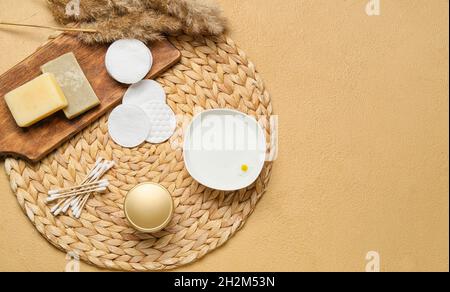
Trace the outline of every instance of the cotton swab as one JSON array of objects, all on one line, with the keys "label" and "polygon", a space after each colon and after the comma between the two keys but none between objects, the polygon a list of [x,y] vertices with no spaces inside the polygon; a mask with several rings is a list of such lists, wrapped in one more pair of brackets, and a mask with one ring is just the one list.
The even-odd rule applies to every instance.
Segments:
[{"label": "cotton swab", "polygon": [[109,182],[104,182],[97,184],[99,185],[92,186],[85,189],[72,191],[64,193],[59,194],[55,194],[53,195],[48,197],[46,201],[48,203],[58,199],[72,197],[81,195],[86,194],[92,192],[98,192],[98,190],[106,189],[109,185]]},{"label": "cotton swab", "polygon": [[62,210],[62,213],[66,213],[68,210],[70,206],[70,200],[68,200],[65,204]]},{"label": "cotton swab", "polygon": [[[72,198],[80,196],[94,192],[101,192],[106,190],[107,186],[102,186],[100,187],[88,189],[82,192],[71,194],[62,195],[55,197],[50,197],[46,199],[46,203],[50,203],[56,200],[58,200],[64,198]],[[71,206],[70,202],[67,202],[69,206]]]},{"label": "cotton swab", "polygon": [[60,192],[55,192],[47,198],[57,198],[63,195],[74,194],[80,193],[90,189],[102,187],[110,185],[108,180],[101,180],[103,181],[96,182],[88,185],[88,186],[66,191]]},{"label": "cotton swab", "polygon": [[[97,180],[102,176],[110,169],[115,165],[114,161],[106,161],[102,163],[102,159],[98,159],[94,168],[88,176],[86,180],[88,182],[96,181]],[[70,206],[72,207],[72,210],[74,210],[74,206],[81,200],[77,198],[71,198]],[[65,207],[66,211],[68,210],[67,206]]]},{"label": "cotton swab", "polygon": [[65,201],[66,200],[61,200],[61,201],[56,204],[56,205],[52,207],[50,211],[51,213],[55,213],[58,209]]},{"label": "cotton swab", "polygon": [[102,192],[106,191],[109,185],[109,181],[106,179],[100,180],[101,177],[115,165],[114,161],[109,161],[99,157],[90,171],[83,180],[80,185],[56,190],[52,190],[48,192],[49,196],[46,201],[49,203],[56,200],[60,200],[56,205],[52,207],[50,211],[56,216],[62,213],[66,213],[70,207],[73,215],[77,218],[80,218],[81,213],[91,194],[95,192]]},{"label": "cotton swab", "polygon": [[77,196],[77,197],[72,199],[70,205],[71,208],[74,208],[79,202],[81,198],[81,196]]},{"label": "cotton swab", "polygon": [[[84,184],[88,182],[92,182],[91,177],[92,179],[93,174],[96,173],[101,166],[101,162],[104,160],[101,157],[97,159],[93,167],[86,177],[83,180],[81,184]],[[58,207],[56,207],[52,208],[53,212],[55,216],[59,214],[63,209],[66,209],[67,212],[67,208],[66,207],[68,202],[69,204],[71,200],[72,201],[73,198],[65,198],[67,199],[63,199],[60,203],[57,204]]]},{"label": "cotton swab", "polygon": [[102,181],[94,182],[82,185],[69,187],[67,188],[56,190],[52,190],[48,192],[48,195],[53,196],[59,194],[65,193],[71,191],[81,190],[91,186],[94,186],[103,182],[108,181],[106,180],[100,180]]},{"label": "cotton swab", "polygon": [[[87,202],[87,200],[90,196],[91,193],[85,195],[86,199],[81,196],[74,198],[70,199],[73,200],[70,204],[73,213],[76,218],[79,218],[81,214],[81,211],[84,207]],[[101,162],[98,166],[98,168],[93,171],[89,181],[96,180],[101,177],[116,164],[115,163],[114,161],[105,161],[102,165]],[[68,209],[68,204],[63,210],[65,213]]]},{"label": "cotton swab", "polygon": [[81,214],[81,212],[84,208],[90,196],[89,194],[88,196],[86,196],[82,199],[80,204],[76,207],[75,206],[75,210],[73,210],[76,218],[79,218]]},{"label": "cotton swab", "polygon": [[[78,196],[88,194],[94,192],[102,192],[106,191],[107,187],[108,186],[102,186],[100,187],[88,189],[84,191],[77,193],[71,193],[64,195],[59,196],[57,197],[53,197],[47,198],[46,202],[48,203],[62,198],[66,198]],[[71,205],[69,204],[68,204],[69,206]]]},{"label": "cotton swab", "polygon": [[[72,211],[75,213],[75,217],[78,218],[81,214],[81,210],[83,210],[91,194],[88,194],[84,196],[84,197],[78,205],[79,206],[72,207]],[[115,162],[113,161],[111,161],[106,164],[106,167],[102,175],[112,168],[115,164]]]}]

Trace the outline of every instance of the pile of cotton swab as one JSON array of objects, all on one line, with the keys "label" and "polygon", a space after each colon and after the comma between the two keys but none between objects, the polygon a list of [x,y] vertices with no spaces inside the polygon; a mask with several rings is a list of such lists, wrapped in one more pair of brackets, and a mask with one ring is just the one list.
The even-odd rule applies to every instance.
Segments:
[{"label": "pile of cotton swab", "polygon": [[57,204],[51,208],[51,213],[56,216],[62,213],[66,213],[70,208],[74,217],[79,218],[91,194],[96,192],[98,193],[105,192],[110,182],[106,179],[101,179],[102,176],[114,166],[114,162],[99,158],[92,169],[80,185],[57,190],[52,190],[48,192],[49,196],[46,201],[48,203],[59,200]]}]

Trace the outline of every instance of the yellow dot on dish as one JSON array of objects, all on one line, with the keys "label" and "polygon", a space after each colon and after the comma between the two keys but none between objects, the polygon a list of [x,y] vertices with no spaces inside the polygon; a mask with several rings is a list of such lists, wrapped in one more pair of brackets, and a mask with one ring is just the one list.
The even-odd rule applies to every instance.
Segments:
[{"label": "yellow dot on dish", "polygon": [[247,172],[249,168],[248,165],[244,164],[241,166],[241,170],[244,172]]}]

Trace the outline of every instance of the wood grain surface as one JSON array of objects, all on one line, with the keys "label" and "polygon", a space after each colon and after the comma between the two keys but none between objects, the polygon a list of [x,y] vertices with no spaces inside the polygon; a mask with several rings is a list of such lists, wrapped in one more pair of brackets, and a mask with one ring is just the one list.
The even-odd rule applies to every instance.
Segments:
[{"label": "wood grain surface", "polygon": [[[39,49],[33,54],[8,71],[0,77],[0,156],[17,156],[33,162],[37,162],[91,123],[106,113],[113,107],[120,103],[124,93],[128,87],[113,80],[108,74],[104,65],[104,59],[108,45],[94,45],[90,46],[82,43],[74,36],[63,34]],[[100,106],[72,120],[68,120],[62,111],[47,118],[28,128],[21,128],[17,126],[4,100],[5,94],[33,79],[41,74],[40,66],[68,52],[73,52],[86,76],[101,102]],[[179,61],[181,55],[179,51],[167,41],[163,41],[150,45],[154,60],[153,66],[146,78],[150,79],[155,77]]]}]

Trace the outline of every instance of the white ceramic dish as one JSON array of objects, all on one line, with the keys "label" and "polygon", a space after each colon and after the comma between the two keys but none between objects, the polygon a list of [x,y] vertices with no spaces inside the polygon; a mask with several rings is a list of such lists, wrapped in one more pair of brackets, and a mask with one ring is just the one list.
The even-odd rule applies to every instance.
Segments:
[{"label": "white ceramic dish", "polygon": [[264,165],[266,154],[266,138],[263,130],[254,118],[234,110],[222,109],[204,111],[195,117],[186,130],[183,147],[184,159],[186,167],[191,176],[200,183],[210,188],[226,191],[232,191],[242,189],[252,184],[258,177]]}]

